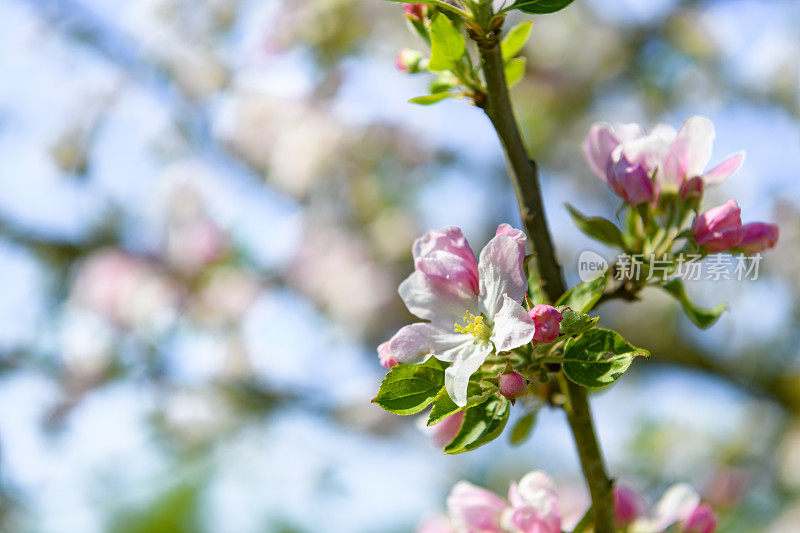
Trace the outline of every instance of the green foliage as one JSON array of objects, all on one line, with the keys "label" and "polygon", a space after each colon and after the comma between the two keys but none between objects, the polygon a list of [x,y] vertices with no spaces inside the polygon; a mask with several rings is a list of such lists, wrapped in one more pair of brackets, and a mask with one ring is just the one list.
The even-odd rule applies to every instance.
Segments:
[{"label": "green foliage", "polygon": [[565,345],[563,367],[565,375],[574,382],[587,388],[592,389],[602,388],[616,381],[629,367],[635,357],[642,356],[649,357],[649,352],[640,348],[635,347],[626,341],[616,332],[600,328],[595,328],[587,331],[577,338],[570,341]]},{"label": "green foliage", "polygon": [[382,382],[378,394],[372,401],[391,413],[402,415],[408,415],[418,413],[430,404],[441,390],[444,385],[446,364],[432,357],[424,363],[416,365],[399,363],[390,370]]},{"label": "green foliage", "polygon": [[442,92],[416,97],[409,100],[409,103],[412,103],[420,105],[430,105],[435,104],[445,99],[450,98],[454,98],[458,96],[458,95],[452,93]]},{"label": "green foliage", "polygon": [[531,411],[518,420],[512,429],[510,439],[511,445],[520,445],[529,437],[537,416],[537,411]]},{"label": "green foliage", "polygon": [[521,81],[523,78],[525,73],[526,59],[522,56],[517,58],[513,58],[506,61],[504,68],[507,86],[511,88]]},{"label": "green foliage", "polygon": [[593,317],[589,315],[575,311],[568,307],[564,308],[559,308],[563,318],[560,324],[560,333],[566,335],[576,335],[590,328],[598,321],[598,317]]},{"label": "green foliage", "polygon": [[660,286],[669,294],[679,301],[684,311],[694,324],[703,329],[707,329],[713,325],[727,308],[727,304],[721,304],[711,309],[706,310],[698,308],[689,298],[685,290],[683,283],[678,279],[674,279]]},{"label": "green foliage", "polygon": [[514,57],[521,51],[531,34],[533,22],[527,21],[517,25],[506,34],[501,43],[501,47],[503,59],[506,61]]},{"label": "green foliage", "polygon": [[456,454],[473,450],[493,440],[501,434],[508,420],[510,405],[510,401],[500,395],[493,395],[483,402],[473,406],[467,407],[462,425],[452,442],[443,449],[446,454]]},{"label": "green foliage", "polygon": [[509,7],[512,9],[517,9],[526,13],[533,14],[546,14],[555,12],[563,9],[573,2],[573,0],[518,0]]},{"label": "green foliage", "polygon": [[576,312],[583,313],[590,311],[602,296],[606,283],[606,277],[601,277],[591,281],[580,283],[562,295],[555,304],[569,307]]},{"label": "green foliage", "polygon": [[609,245],[623,249],[627,248],[621,230],[611,221],[601,217],[588,217],[584,215],[567,203],[567,207],[574,222],[581,231],[590,237]]},{"label": "green foliage", "polygon": [[434,71],[450,71],[455,70],[465,52],[466,48],[464,36],[446,16],[438,15],[433,18],[431,25],[431,55],[428,66],[429,70]]},{"label": "green foliage", "polygon": [[202,484],[198,482],[185,482],[177,485],[160,494],[148,505],[141,508],[124,511],[114,518],[108,528],[111,533],[191,533],[201,529],[197,516],[200,492]]}]

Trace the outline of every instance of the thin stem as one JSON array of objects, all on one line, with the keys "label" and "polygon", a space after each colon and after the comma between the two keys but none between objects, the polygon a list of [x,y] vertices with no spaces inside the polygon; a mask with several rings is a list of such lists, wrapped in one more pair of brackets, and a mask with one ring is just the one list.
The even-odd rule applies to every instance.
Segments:
[{"label": "thin stem", "polygon": [[[487,90],[484,109],[499,137],[505,153],[509,172],[516,191],[522,219],[536,255],[536,264],[543,291],[552,303],[567,290],[560,266],[557,261],[545,217],[536,164],[529,156],[513,111],[505,78],[504,65],[499,40],[500,30],[482,26],[485,30],[471,35],[478,44]],[[581,387],[567,380],[562,373],[559,377],[563,392],[569,400],[565,406],[567,416],[577,447],[582,467],[592,499],[592,508],[596,533],[614,533],[614,507],[612,493],[612,483],[608,477],[596,436],[586,391]]]}]

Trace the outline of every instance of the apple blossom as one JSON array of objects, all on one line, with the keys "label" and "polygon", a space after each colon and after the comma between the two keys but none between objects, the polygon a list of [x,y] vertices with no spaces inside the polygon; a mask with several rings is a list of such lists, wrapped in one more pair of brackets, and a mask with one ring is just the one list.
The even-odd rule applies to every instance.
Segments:
[{"label": "apple blossom", "polygon": [[560,330],[560,323],[563,318],[561,314],[553,307],[545,304],[541,304],[536,306],[527,313],[532,320],[535,326],[535,330],[533,339],[539,342],[548,343],[553,342],[559,334]]},{"label": "apple blossom", "polygon": [[380,364],[386,369],[388,370],[395,366],[398,362],[389,354],[389,343],[388,341],[379,345],[377,349]]},{"label": "apple blossom", "polygon": [[653,199],[655,192],[654,184],[650,176],[645,167],[640,164],[634,164],[626,157],[623,154],[612,166],[608,174],[609,184],[614,192],[632,205],[636,205],[650,201]]},{"label": "apple blossom", "polygon": [[[686,119],[678,131],[666,124],[658,124],[648,133],[638,124],[626,124],[615,127],[601,122],[592,125],[583,144],[584,155],[593,172],[629,203],[640,203],[648,188],[641,176],[646,175],[655,182],[655,193],[666,192],[680,192],[682,197],[722,183],[740,167],[744,159],[743,151],[731,156],[708,172],[703,172],[711,157],[712,146],[715,135],[714,126],[707,117],[693,116]],[[625,179],[622,183],[618,180],[621,172]]]},{"label": "apple blossom", "polygon": [[434,443],[439,447],[443,447],[450,443],[459,431],[464,418],[464,411],[458,411],[433,426],[424,425],[425,430],[429,432]]},{"label": "apple blossom", "polygon": [[768,249],[774,248],[779,238],[779,229],[778,225],[759,222],[745,224],[742,228],[742,240],[739,245],[743,252],[750,254],[761,252]]},{"label": "apple blossom", "polygon": [[425,7],[423,3],[402,3],[405,10],[405,14],[408,18],[416,20],[421,20],[423,17]]},{"label": "apple blossom", "polygon": [[415,241],[412,249],[416,271],[401,283],[398,292],[411,313],[426,321],[404,326],[389,342],[389,353],[398,361],[409,364],[422,363],[432,356],[451,364],[445,372],[445,388],[458,406],[466,406],[468,380],[492,352],[504,352],[528,343],[534,336],[535,324],[521,304],[527,289],[527,281],[523,271],[524,249],[524,233],[504,224],[499,227],[496,236],[486,245],[477,261],[466,239],[458,228],[446,227],[439,231],[430,231]]},{"label": "apple blossom", "polygon": [[405,73],[414,74],[420,72],[420,64],[423,59],[422,55],[418,52],[410,49],[404,48],[398,52],[395,58],[395,65],[398,71]]},{"label": "apple blossom", "polygon": [[503,374],[498,377],[499,393],[512,401],[527,394],[527,381],[522,375],[512,370],[511,372]]},{"label": "apple blossom", "polygon": [[500,521],[508,506],[504,500],[492,492],[464,481],[460,481],[453,488],[447,499],[447,508],[452,521],[460,528],[464,528],[468,531],[502,533]]},{"label": "apple blossom", "polygon": [[507,531],[518,533],[561,533],[561,512],[558,497],[553,480],[545,473],[540,471],[534,471],[524,476],[519,483],[512,482],[508,495],[511,508],[504,513],[503,524]]},{"label": "apple blossom", "polygon": [[644,503],[640,495],[631,488],[625,485],[615,485],[613,494],[615,509],[615,516],[617,525],[621,527],[627,526],[642,514],[644,509]]},{"label": "apple blossom", "polygon": [[742,243],[743,235],[741,217],[741,211],[738,204],[731,198],[724,204],[698,215],[693,223],[692,228],[696,243],[703,246],[710,252],[722,252]]},{"label": "apple blossom", "polygon": [[700,503],[682,525],[685,533],[711,533],[716,529],[717,521],[716,515],[710,505],[706,503]]}]

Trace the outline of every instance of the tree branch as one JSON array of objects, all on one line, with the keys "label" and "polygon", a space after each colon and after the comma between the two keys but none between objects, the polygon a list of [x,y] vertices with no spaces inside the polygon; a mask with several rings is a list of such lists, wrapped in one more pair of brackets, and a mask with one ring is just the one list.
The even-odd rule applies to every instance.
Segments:
[{"label": "tree branch", "polygon": [[[567,290],[560,266],[557,261],[546,220],[536,165],[530,158],[513,111],[505,78],[504,65],[499,39],[500,27],[492,30],[471,33],[471,37],[478,43],[487,92],[484,108],[498,135],[505,153],[510,176],[515,188],[525,230],[531,240],[536,259],[535,263],[544,294],[553,302]],[[612,483],[607,474],[595,431],[586,390],[561,376],[562,390],[570,398],[565,408],[592,500],[592,509],[596,533],[613,533],[615,528]]]}]

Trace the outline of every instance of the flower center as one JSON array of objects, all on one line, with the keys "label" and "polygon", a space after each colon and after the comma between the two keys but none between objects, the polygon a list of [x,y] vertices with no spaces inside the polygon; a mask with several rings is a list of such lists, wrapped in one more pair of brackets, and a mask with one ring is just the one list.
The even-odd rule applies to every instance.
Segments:
[{"label": "flower center", "polygon": [[476,316],[467,310],[463,320],[465,325],[454,324],[454,328],[456,333],[468,334],[473,336],[478,341],[488,343],[490,339],[491,331],[485,322],[485,317],[481,315]]}]

